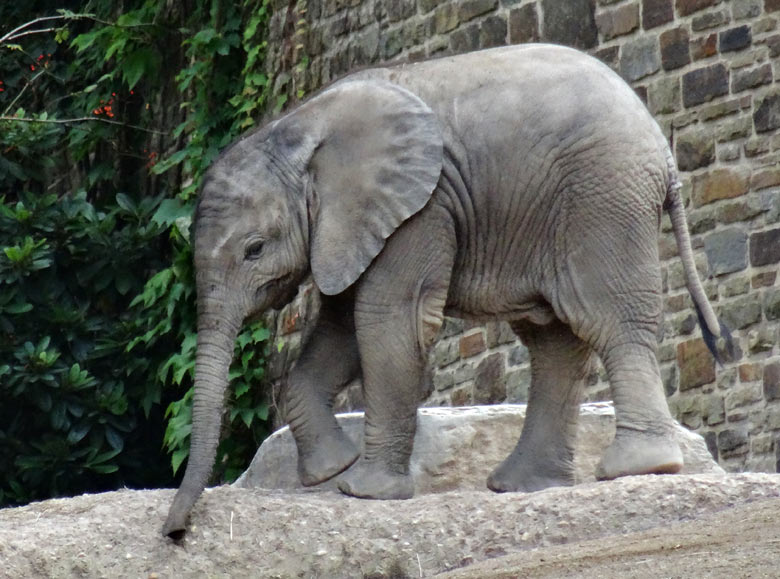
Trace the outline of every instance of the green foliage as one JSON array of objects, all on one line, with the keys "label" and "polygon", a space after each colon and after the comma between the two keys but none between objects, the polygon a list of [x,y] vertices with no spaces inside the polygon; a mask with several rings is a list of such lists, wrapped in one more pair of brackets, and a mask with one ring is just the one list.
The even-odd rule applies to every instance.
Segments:
[{"label": "green foliage", "polygon": [[[115,488],[171,485],[188,453],[196,332],[194,276],[189,231],[195,195],[205,170],[219,151],[265,111],[269,82],[263,71],[269,0],[196,0],[185,10],[163,0],[127,0],[118,14],[115,3],[101,0],[62,2],[8,3],[0,8],[0,36],[36,16],[58,14],[54,32],[25,35],[0,46],[0,187],[0,423],[0,506],[66,494]],[[270,333],[258,323],[240,333],[230,374],[232,381],[215,479],[231,480],[238,475],[268,432],[268,404],[261,387]],[[158,163],[161,150],[171,154]]]},{"label": "green foliage", "polygon": [[162,469],[140,470],[148,450],[145,431],[162,428],[152,423],[161,417],[143,411],[141,401],[151,394],[142,371],[124,358],[122,345],[127,342],[133,324],[126,311],[132,295],[142,290],[150,268],[161,267],[157,242],[162,228],[149,220],[160,200],[149,197],[136,204],[120,194],[107,210],[97,209],[82,192],[60,199],[55,195],[22,195],[17,203],[0,199],[0,360],[7,361],[2,366],[0,421],[0,464],[5,477],[0,482],[0,503],[21,502],[75,492],[113,488],[121,484],[137,486],[150,483],[149,474],[170,481]]}]

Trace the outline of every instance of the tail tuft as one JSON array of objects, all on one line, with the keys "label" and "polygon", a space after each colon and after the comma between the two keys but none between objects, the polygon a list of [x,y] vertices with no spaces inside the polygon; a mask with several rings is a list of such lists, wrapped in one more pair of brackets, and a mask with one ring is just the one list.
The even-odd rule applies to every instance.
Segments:
[{"label": "tail tuft", "polygon": [[719,321],[720,331],[720,336],[716,336],[709,328],[702,312],[698,305],[694,301],[694,304],[702,334],[703,339],[708,348],[718,363],[722,365],[726,362],[732,361],[736,359],[736,350],[730,330],[724,325],[722,321]]}]

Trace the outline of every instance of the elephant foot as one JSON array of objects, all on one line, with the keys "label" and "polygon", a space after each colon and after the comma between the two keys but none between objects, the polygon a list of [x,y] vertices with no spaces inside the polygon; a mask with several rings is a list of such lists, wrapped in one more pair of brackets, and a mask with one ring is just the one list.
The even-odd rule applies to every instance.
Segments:
[{"label": "elephant foot", "polygon": [[339,490],[345,494],[353,497],[384,500],[403,499],[410,499],[414,494],[414,484],[412,476],[408,474],[404,475],[388,471],[384,466],[374,461],[361,460],[351,469],[340,477],[337,483]]},{"label": "elephant foot", "polygon": [[671,474],[679,472],[683,466],[683,456],[678,444],[671,435],[660,435],[618,428],[615,439],[607,449],[596,469],[596,479],[601,480],[610,480],[621,476],[651,474]]},{"label": "elephant foot", "polygon": [[298,474],[303,486],[313,486],[329,480],[349,468],[358,458],[360,454],[356,446],[340,429],[335,433],[319,440],[315,448],[303,455],[299,451],[298,462]]},{"label": "elephant foot", "polygon": [[487,480],[487,487],[496,492],[534,492],[551,487],[566,486],[571,486],[575,483],[573,465],[564,465],[540,464],[510,456],[499,465],[490,475]]}]

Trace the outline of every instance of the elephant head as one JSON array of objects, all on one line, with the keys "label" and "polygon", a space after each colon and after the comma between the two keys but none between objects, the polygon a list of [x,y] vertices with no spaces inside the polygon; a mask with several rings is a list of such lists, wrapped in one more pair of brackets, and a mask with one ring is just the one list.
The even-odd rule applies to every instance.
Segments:
[{"label": "elephant head", "polygon": [[438,123],[429,107],[407,90],[385,81],[341,81],[260,130],[246,135],[226,150],[213,164],[204,179],[195,219],[194,254],[197,281],[198,333],[190,455],[184,478],[171,507],[162,533],[181,538],[191,508],[208,481],[215,458],[235,338],[244,320],[269,308],[278,308],[290,301],[310,271],[321,293],[335,296],[353,284],[382,249],[386,240],[403,221],[425,207],[439,178],[442,162],[442,137]]}]

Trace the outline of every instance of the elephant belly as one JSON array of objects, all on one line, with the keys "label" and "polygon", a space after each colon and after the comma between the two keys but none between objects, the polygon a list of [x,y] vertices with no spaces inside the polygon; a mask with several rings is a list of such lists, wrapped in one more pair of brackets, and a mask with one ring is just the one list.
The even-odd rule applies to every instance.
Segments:
[{"label": "elephant belly", "polygon": [[510,300],[496,292],[487,291],[483,290],[478,292],[465,292],[451,291],[444,311],[447,316],[478,321],[488,321],[501,320],[510,322],[523,320],[542,325],[550,323],[556,316],[550,304],[541,297],[534,297],[530,292],[525,296]]}]

